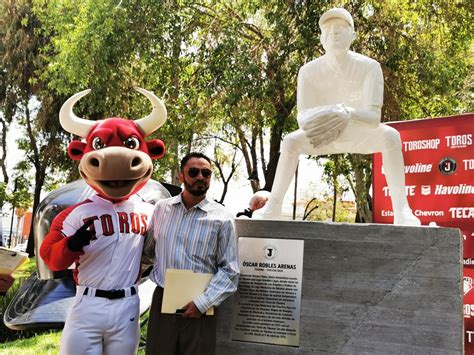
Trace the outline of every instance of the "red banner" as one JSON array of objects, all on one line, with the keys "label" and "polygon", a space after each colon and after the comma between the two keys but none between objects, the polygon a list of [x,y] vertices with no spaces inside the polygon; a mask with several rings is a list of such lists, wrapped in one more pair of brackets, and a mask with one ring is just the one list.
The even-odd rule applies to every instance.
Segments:
[{"label": "red banner", "polygon": [[[438,226],[459,228],[463,236],[464,274],[465,297],[464,301],[465,335],[465,354],[474,354],[474,290],[469,286],[466,293],[466,285],[472,285],[474,274],[474,138],[474,114],[390,123],[401,135],[404,160],[407,198],[414,213],[425,226],[434,221]],[[381,153],[374,154],[373,167],[373,223],[393,223],[392,206],[383,170]]]}]

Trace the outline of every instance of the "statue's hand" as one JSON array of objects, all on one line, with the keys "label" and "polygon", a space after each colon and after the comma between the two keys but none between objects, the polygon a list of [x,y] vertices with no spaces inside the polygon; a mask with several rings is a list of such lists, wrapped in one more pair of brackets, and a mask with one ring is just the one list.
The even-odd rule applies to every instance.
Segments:
[{"label": "statue's hand", "polygon": [[307,137],[315,148],[322,145],[330,143],[339,137],[339,136],[346,127],[350,119],[350,112],[343,104],[326,107],[324,111],[321,110],[313,115],[312,119],[305,120],[301,127],[304,130]]}]

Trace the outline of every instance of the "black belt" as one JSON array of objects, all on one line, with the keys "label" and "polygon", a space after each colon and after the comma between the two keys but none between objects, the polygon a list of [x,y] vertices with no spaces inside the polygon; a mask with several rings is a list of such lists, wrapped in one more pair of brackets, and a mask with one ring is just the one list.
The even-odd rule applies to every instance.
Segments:
[{"label": "black belt", "polygon": [[[126,297],[126,294],[124,289],[116,290],[104,290],[96,289],[95,292],[95,296],[110,299],[117,299]],[[137,292],[136,288],[133,286],[129,288],[131,292],[130,292],[132,296],[136,294]],[[83,295],[87,295],[89,290],[88,286],[84,291]]]}]

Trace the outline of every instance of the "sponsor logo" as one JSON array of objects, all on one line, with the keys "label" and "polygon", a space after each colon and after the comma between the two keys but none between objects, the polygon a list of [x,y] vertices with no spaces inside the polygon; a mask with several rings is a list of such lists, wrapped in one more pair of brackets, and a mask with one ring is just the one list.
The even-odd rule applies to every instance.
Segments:
[{"label": "sponsor logo", "polygon": [[432,168],[432,164],[427,164],[417,163],[413,165],[409,165],[405,166],[405,173],[420,173],[431,172]]},{"label": "sponsor logo", "polygon": [[431,194],[431,185],[422,185],[421,188],[421,194],[426,196]]},{"label": "sponsor logo", "polygon": [[422,217],[440,217],[444,216],[444,211],[431,211],[415,210],[414,212],[415,216]]},{"label": "sponsor logo", "polygon": [[465,159],[463,161],[465,171],[466,170],[474,170],[474,159]]},{"label": "sponsor logo", "polygon": [[435,190],[435,195],[453,195],[470,194],[474,193],[474,186],[465,184],[459,184],[457,185],[452,186],[454,185],[449,186],[443,185],[436,185]]},{"label": "sponsor logo", "polygon": [[469,219],[474,218],[474,207],[450,207],[449,210],[451,214],[451,218],[462,219]]},{"label": "sponsor logo", "polygon": [[464,291],[464,295],[465,295],[471,290],[473,286],[472,285],[473,281],[471,277],[464,277],[463,286]]},{"label": "sponsor logo", "polygon": [[472,145],[472,134],[461,134],[463,135],[459,135],[445,136],[447,147],[452,148],[464,148],[469,146]]},{"label": "sponsor logo", "polygon": [[[416,185],[407,185],[405,186],[406,190],[406,196],[415,196],[415,193]],[[390,197],[390,192],[388,186],[384,186],[382,189],[384,193],[384,196],[388,197],[389,195]]]},{"label": "sponsor logo", "polygon": [[440,162],[438,166],[441,173],[445,175],[449,175],[453,174],[456,170],[456,167],[457,165],[455,160],[449,157],[444,157]]},{"label": "sponsor logo", "polygon": [[[440,217],[444,216],[444,211],[429,211],[419,210],[415,210],[414,213],[416,216],[421,217]],[[393,215],[393,211],[391,210],[381,210],[381,216],[384,217],[392,217]]]},{"label": "sponsor logo", "polygon": [[268,245],[263,248],[262,253],[263,257],[267,259],[274,259],[278,254],[278,252],[275,246],[271,245]]},{"label": "sponsor logo", "polygon": [[[422,173],[428,173],[432,171],[432,164],[429,164],[417,163],[412,165],[408,165],[404,166],[405,174]],[[385,174],[384,169],[382,164],[381,170],[381,174]]]},{"label": "sponsor logo", "polygon": [[419,140],[413,141],[409,141],[403,142],[405,152],[406,151],[425,150],[434,149],[438,149],[438,146],[440,142],[440,138],[436,138],[434,139]]},{"label": "sponsor logo", "polygon": [[[445,185],[437,184],[434,188],[434,195],[461,195],[470,194],[474,193],[474,186],[465,184],[451,185]],[[421,185],[420,187],[421,195],[427,196],[432,194],[433,190],[431,185]],[[415,196],[415,189],[416,185],[406,185],[407,196]],[[390,196],[389,190],[387,186],[386,186],[381,189],[384,191],[384,196]]]}]

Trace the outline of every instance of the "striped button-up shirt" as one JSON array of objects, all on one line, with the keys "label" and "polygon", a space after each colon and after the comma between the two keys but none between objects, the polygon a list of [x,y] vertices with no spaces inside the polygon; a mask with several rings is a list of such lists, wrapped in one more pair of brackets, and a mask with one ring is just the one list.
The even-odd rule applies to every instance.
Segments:
[{"label": "striped button-up shirt", "polygon": [[195,206],[188,210],[182,202],[181,194],[168,199],[161,200],[156,203],[151,223],[148,230],[148,237],[153,236],[155,243],[155,260],[153,269],[149,278],[159,286],[164,287],[166,269],[185,269],[200,273],[210,273],[214,274],[205,292],[193,300],[197,308],[203,313],[213,306],[217,306],[230,295],[237,290],[239,271],[239,265],[236,233],[232,215],[222,206],[215,202],[205,199]]}]

